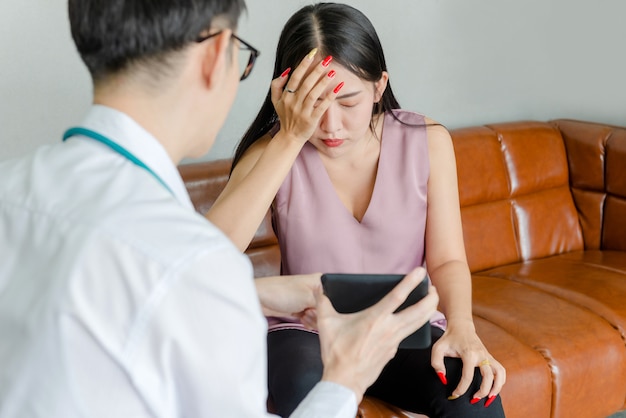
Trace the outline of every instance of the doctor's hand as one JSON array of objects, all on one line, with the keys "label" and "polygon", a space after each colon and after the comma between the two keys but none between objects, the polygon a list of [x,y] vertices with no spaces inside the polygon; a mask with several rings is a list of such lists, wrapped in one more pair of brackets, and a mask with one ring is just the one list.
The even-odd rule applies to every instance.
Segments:
[{"label": "doctor's hand", "polygon": [[425,276],[425,269],[419,268],[409,273],[392,291],[376,304],[362,311],[349,314],[339,314],[334,310],[330,301],[320,290],[316,293],[317,303],[317,320],[320,336],[321,351],[324,368],[322,379],[340,384],[353,390],[359,403],[365,391],[378,377],[383,368],[396,353],[400,342],[428,321],[437,309],[438,296],[434,287],[430,287],[428,295],[417,303],[395,314],[394,311],[405,301],[409,294],[421,281]]},{"label": "doctor's hand", "polygon": [[285,69],[282,75],[272,81],[271,86],[271,99],[280,121],[280,130],[277,135],[284,135],[302,145],[312,137],[322,116],[336,97],[343,84],[334,81],[336,75],[335,71],[328,68],[333,57],[317,57],[316,48],[310,52],[291,73],[291,69]]}]

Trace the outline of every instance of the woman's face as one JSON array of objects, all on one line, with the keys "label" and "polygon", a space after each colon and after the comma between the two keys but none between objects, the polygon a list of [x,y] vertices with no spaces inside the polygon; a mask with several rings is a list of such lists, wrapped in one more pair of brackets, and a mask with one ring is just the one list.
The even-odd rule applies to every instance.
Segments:
[{"label": "woman's face", "polygon": [[349,155],[353,151],[359,148],[372,134],[370,126],[373,104],[380,100],[387,84],[388,76],[385,72],[379,81],[374,83],[360,78],[339,64],[331,63],[328,70],[336,70],[335,83],[331,83],[327,93],[333,90],[338,83],[343,81],[344,85],[337,97],[322,117],[316,131],[309,141],[322,153],[332,158]]}]

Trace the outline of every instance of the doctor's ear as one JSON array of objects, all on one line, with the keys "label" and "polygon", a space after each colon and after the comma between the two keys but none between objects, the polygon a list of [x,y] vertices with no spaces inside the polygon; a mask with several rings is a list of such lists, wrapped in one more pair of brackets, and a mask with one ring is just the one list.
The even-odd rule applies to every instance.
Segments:
[{"label": "doctor's ear", "polygon": [[205,81],[207,88],[211,89],[223,82],[223,79],[232,68],[233,64],[233,54],[231,38],[232,30],[228,29],[223,29],[217,34],[208,38],[202,42],[202,75]]}]

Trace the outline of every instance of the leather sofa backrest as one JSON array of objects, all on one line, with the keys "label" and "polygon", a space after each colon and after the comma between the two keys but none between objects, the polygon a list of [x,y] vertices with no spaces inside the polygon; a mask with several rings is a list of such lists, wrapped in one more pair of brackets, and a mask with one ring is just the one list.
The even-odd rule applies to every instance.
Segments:
[{"label": "leather sofa backrest", "polygon": [[567,151],[570,175],[570,183],[575,204],[579,211],[586,249],[592,250],[597,249],[626,251],[626,129],[601,124],[561,119],[551,122],[561,131]]},{"label": "leather sofa backrest", "polygon": [[451,132],[456,156],[462,219],[467,256],[471,272],[483,270],[498,266],[580,249],[584,247],[582,230],[569,186],[568,163],[563,139],[558,128],[551,124],[539,122],[515,122],[460,129]]},{"label": "leather sofa backrest", "polygon": [[[460,200],[466,250],[471,271],[475,272],[493,267],[580,249],[626,250],[626,129],[600,124],[570,120],[557,120],[549,122],[514,122],[451,130],[457,161]],[[182,165],[179,169],[195,206],[199,213],[206,213],[226,184],[231,161],[226,159]],[[268,213],[247,251],[254,266],[256,277],[280,274],[280,253]]]}]

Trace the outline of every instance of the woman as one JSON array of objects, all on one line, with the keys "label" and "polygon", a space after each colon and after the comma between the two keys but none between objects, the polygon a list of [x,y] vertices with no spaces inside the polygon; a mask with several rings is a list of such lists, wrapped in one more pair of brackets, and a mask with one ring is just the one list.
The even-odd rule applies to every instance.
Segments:
[{"label": "woman", "polygon": [[[505,368],[490,355],[476,334],[471,313],[471,281],[463,244],[454,154],[450,136],[444,127],[421,115],[401,110],[390,86],[383,51],[373,26],[361,12],[347,5],[324,3],[304,7],[289,19],[279,40],[272,84],[262,108],[236,150],[230,182],[207,216],[224,230],[242,250],[246,248],[271,203],[274,228],[280,244],[283,275],[296,275],[295,280],[318,280],[319,272],[372,273],[404,273],[424,264],[439,294],[442,315],[432,319],[433,349],[399,351],[367,393],[405,409],[435,417],[504,417],[499,393],[505,381]],[[318,335],[302,325],[314,323],[314,311],[301,321],[269,317],[270,331],[268,335],[269,391],[278,414],[287,417],[321,376],[322,367]]]}]

